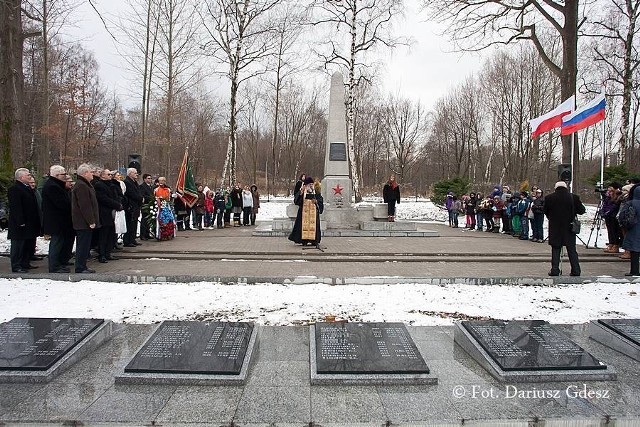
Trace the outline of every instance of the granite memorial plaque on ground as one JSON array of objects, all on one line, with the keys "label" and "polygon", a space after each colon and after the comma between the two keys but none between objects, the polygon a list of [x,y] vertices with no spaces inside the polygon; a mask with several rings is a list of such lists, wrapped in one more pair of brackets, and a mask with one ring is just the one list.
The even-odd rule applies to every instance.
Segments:
[{"label": "granite memorial plaque on ground", "polygon": [[529,321],[462,321],[463,325],[501,368],[506,371],[517,370],[536,370],[607,369],[603,364],[547,322],[539,319]]},{"label": "granite memorial plaque on ground", "polygon": [[392,374],[397,373],[429,373],[429,369],[405,327],[403,323],[316,323],[315,328],[315,336],[317,368],[317,373],[338,373],[342,374],[355,373],[367,373],[371,374],[380,373]]},{"label": "granite memorial plaque on ground", "polygon": [[636,360],[640,360],[640,319],[598,319],[600,320],[590,322],[589,329],[590,337],[594,340],[626,355]]},{"label": "granite memorial plaque on ground", "polygon": [[242,369],[254,327],[252,323],[177,321],[164,321],[137,353],[130,363],[125,367],[125,373],[156,373],[222,375],[239,375]]},{"label": "granite memorial plaque on ground", "polygon": [[608,328],[638,346],[640,346],[640,319],[599,319],[598,323]]},{"label": "granite memorial plaque on ground", "polygon": [[95,330],[104,323],[104,319],[42,318],[15,318],[8,322],[0,324],[0,371],[46,371],[62,358]]}]

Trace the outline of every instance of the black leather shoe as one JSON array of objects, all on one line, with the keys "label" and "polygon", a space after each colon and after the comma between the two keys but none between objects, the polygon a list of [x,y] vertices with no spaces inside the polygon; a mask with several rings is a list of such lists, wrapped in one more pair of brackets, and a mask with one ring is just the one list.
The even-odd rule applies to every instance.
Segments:
[{"label": "black leather shoe", "polygon": [[27,270],[23,269],[16,269],[11,271],[13,272],[11,273],[27,273]]},{"label": "black leather shoe", "polygon": [[109,261],[118,260],[118,258],[110,255],[111,256],[107,256],[106,259],[107,260]]},{"label": "black leather shoe", "polygon": [[28,270],[33,269],[37,269],[38,267],[39,266],[28,265],[22,268]]},{"label": "black leather shoe", "polygon": [[137,242],[132,243],[136,246],[140,246],[143,244],[141,243],[136,241]]},{"label": "black leather shoe", "polygon": [[134,244],[125,244],[124,247],[136,247],[136,245]]},{"label": "black leather shoe", "polygon": [[70,273],[70,269],[66,267],[61,267],[55,270],[49,272],[51,273]]},{"label": "black leather shoe", "polygon": [[96,271],[92,269],[87,268],[87,269],[79,271],[76,270],[76,273],[81,274],[88,274],[95,273]]},{"label": "black leather shoe", "polygon": [[551,270],[548,272],[548,276],[559,276],[560,274],[559,270],[558,272],[556,271]]},{"label": "black leather shoe", "polygon": [[33,255],[35,256],[31,256],[30,259],[32,261],[39,261],[43,259],[43,257],[41,256]]},{"label": "black leather shoe", "polygon": [[580,275],[580,273],[576,273],[572,272],[571,271],[570,276],[579,277]]},{"label": "black leather shoe", "polygon": [[100,257],[98,260],[99,263],[107,263],[107,259],[104,257]]}]

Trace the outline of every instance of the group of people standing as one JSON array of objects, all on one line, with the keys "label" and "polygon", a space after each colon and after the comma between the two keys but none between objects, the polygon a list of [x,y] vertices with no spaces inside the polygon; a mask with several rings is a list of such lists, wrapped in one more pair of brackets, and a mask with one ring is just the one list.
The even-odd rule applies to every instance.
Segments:
[{"label": "group of people standing", "polygon": [[[140,244],[136,241],[137,223],[144,198],[137,182],[137,170],[133,168],[127,169],[127,176],[85,163],[77,168],[77,179],[75,183],[62,165],[50,166],[49,174],[40,192],[36,189],[35,180],[28,169],[20,168],[15,171],[15,184],[8,190],[9,224],[8,238],[11,242],[11,272],[24,273],[36,267],[29,262],[34,259],[36,238],[42,235],[49,236],[48,272],[69,273],[73,264],[75,273],[95,273],[86,265],[92,247],[97,249],[99,263],[117,259],[110,254],[117,242],[115,223],[116,213],[123,213],[127,230],[123,235],[124,246],[136,246]],[[76,247],[74,264],[70,263],[74,242]]]}]

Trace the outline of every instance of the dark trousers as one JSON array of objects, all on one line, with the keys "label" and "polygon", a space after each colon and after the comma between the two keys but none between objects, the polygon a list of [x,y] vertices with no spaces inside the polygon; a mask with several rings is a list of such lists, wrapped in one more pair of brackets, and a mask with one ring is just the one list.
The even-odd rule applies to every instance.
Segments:
[{"label": "dark trousers", "polygon": [[75,272],[80,272],[87,269],[87,265],[86,264],[90,254],[91,242],[93,231],[92,229],[83,229],[81,230],[76,230],[76,251],[75,268]]},{"label": "dark trousers", "polygon": [[195,216],[195,220],[193,226],[193,227],[198,229],[201,230],[202,228],[202,224],[204,216],[204,214],[197,214],[196,212]]},{"label": "dark trousers", "polygon": [[255,225],[257,213],[256,215],[255,210],[254,212],[253,208],[250,214],[250,219],[251,225]]},{"label": "dark trousers", "polygon": [[395,199],[394,201],[388,202],[387,201],[388,209],[388,216],[395,216],[396,206],[396,204]]},{"label": "dark trousers", "polygon": [[140,211],[136,210],[130,211],[126,209],[125,213],[125,217],[127,225],[127,231],[123,237],[123,244],[134,244],[137,234],[138,219]]},{"label": "dark trousers", "polygon": [[640,252],[633,252],[632,250],[631,255],[630,270],[630,274],[636,276],[640,276]]},{"label": "dark trousers", "polygon": [[114,236],[115,238],[115,225],[104,225],[98,229],[98,253],[100,258],[106,258],[110,256],[115,243]]},{"label": "dark trousers", "polygon": [[510,233],[512,233],[511,218],[510,216],[506,214],[506,208],[504,212],[503,210],[502,218],[503,228],[503,232]]},{"label": "dark trousers", "polygon": [[[575,243],[568,245],[566,245],[567,253],[571,267],[571,274],[576,275],[580,275],[581,272],[578,255],[576,249]],[[562,246],[552,246],[551,272],[555,274],[560,272],[560,267],[559,269],[561,253]]]},{"label": "dark trousers", "polygon": [[140,225],[140,238],[144,240],[149,240],[150,230],[148,222],[150,217],[149,215],[145,215],[143,214]]},{"label": "dark trousers", "polygon": [[533,238],[536,239],[542,240],[544,239],[543,232],[544,214],[542,213],[534,213],[533,226]]},{"label": "dark trousers", "polygon": [[622,243],[622,232],[619,223],[615,217],[605,217],[604,219],[607,230],[608,236],[608,244],[613,245],[620,246]]},{"label": "dark trousers", "polygon": [[72,229],[68,231],[63,233],[64,242],[60,260],[61,263],[64,264],[68,263],[73,256],[73,247],[75,240],[75,231]]},{"label": "dark trousers", "polygon": [[55,272],[67,263],[69,259],[64,259],[64,255],[65,239],[63,234],[56,234],[51,236],[49,243],[48,264],[49,272]]},{"label": "dark trousers", "polygon": [[31,243],[31,239],[11,239],[10,255],[11,263],[11,267],[12,271],[26,268],[29,264],[32,250],[29,246]]},{"label": "dark trousers", "polygon": [[243,225],[247,226],[250,225],[250,217],[252,209],[252,207],[244,207],[243,210],[242,216],[243,221]]},{"label": "dark trousers", "polygon": [[216,214],[216,225],[218,229],[223,228],[224,226],[223,222],[224,212],[220,210],[218,210],[218,211]]}]

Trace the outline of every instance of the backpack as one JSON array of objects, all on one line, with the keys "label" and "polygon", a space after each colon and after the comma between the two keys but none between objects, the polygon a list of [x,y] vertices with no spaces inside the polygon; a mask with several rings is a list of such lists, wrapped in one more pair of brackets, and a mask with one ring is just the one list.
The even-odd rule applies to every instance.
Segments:
[{"label": "backpack", "polygon": [[619,223],[621,227],[628,230],[634,227],[639,221],[638,214],[636,210],[631,201],[625,201],[620,207],[617,217]]}]

